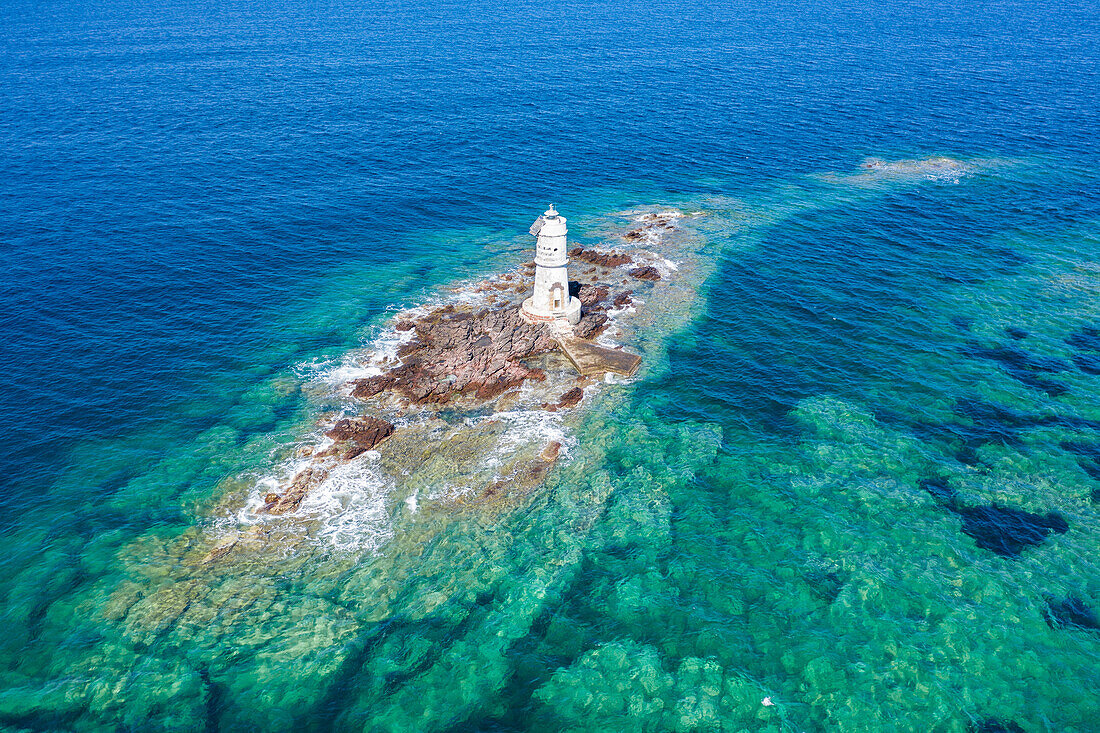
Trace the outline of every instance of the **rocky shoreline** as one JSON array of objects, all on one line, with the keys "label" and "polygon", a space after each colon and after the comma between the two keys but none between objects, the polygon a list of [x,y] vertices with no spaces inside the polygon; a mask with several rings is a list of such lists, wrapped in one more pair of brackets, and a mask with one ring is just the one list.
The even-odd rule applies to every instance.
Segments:
[{"label": "rocky shoreline", "polygon": [[[439,432],[441,410],[451,417],[446,423],[447,442],[480,446],[477,433],[493,434],[490,424],[468,419],[517,409],[553,413],[575,411],[598,378],[576,374],[561,354],[553,326],[529,323],[520,316],[520,304],[533,285],[534,263],[526,263],[514,271],[455,290],[459,294],[477,296],[431,308],[397,313],[391,328],[405,340],[395,353],[376,360],[372,375],[347,380],[342,390],[359,406],[352,413],[326,418],[318,425],[324,438],[316,444],[301,446],[298,456],[307,462],[276,490],[265,493],[255,515],[276,517],[296,514],[308,496],[339,467],[357,460],[379,460],[394,472],[409,472],[399,467],[431,439],[429,425]],[[582,302],[582,319],[573,329],[573,337],[587,342],[608,334],[617,318],[633,312],[639,288],[648,288],[661,279],[658,254],[642,250],[597,249],[574,246],[570,252],[572,261],[570,291]],[[492,476],[447,502],[453,508],[502,508],[535,488],[562,454],[562,442],[548,439],[526,452],[500,458],[482,454],[482,463],[501,462],[505,465]],[[627,243],[657,243],[660,231],[673,228],[679,213],[643,215],[639,226],[620,236]],[[225,555],[239,540],[235,537],[220,544],[204,558],[208,563]]]}]

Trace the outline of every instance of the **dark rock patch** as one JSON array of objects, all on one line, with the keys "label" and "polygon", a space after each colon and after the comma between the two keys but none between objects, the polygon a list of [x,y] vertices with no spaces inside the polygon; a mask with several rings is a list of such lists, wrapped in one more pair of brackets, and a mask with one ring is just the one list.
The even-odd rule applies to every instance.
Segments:
[{"label": "dark rock patch", "polygon": [[944,431],[962,438],[964,447],[973,450],[985,443],[994,442],[1010,446],[1020,445],[1019,433],[1038,424],[1025,415],[976,398],[962,398],[956,401],[954,410],[957,415],[969,421],[969,424],[953,423],[943,426]]},{"label": "dark rock patch", "polygon": [[972,358],[984,359],[996,362],[1008,374],[1025,385],[1041,390],[1052,396],[1059,396],[1069,391],[1067,386],[1038,375],[1066,371],[1070,365],[1061,359],[1035,356],[1013,346],[1001,345],[987,347],[971,340],[960,349],[963,354]]},{"label": "dark rock patch", "polygon": [[948,320],[954,327],[963,332],[970,332],[972,328],[974,320],[973,318],[962,316],[953,316]]},{"label": "dark rock patch", "polygon": [[630,276],[643,281],[656,281],[661,279],[660,273],[655,267],[649,266],[643,266],[630,270],[628,273]]},{"label": "dark rock patch", "polygon": [[1075,455],[1080,466],[1091,478],[1100,481],[1100,443],[1096,443],[1084,441],[1064,441],[1059,445],[1065,450]]},{"label": "dark rock patch", "polygon": [[617,294],[613,300],[613,307],[620,308],[630,305],[633,301],[632,296],[632,291],[624,291]]},{"label": "dark rock patch", "polygon": [[1086,374],[1093,375],[1100,375],[1100,354],[1090,353],[1081,353],[1073,355],[1072,360],[1079,370]]},{"label": "dark rock patch", "polygon": [[385,420],[369,416],[360,416],[353,418],[344,418],[337,421],[332,429],[324,434],[337,442],[329,451],[342,455],[346,459],[354,458],[366,451],[370,450],[391,435],[394,430],[394,426]]},{"label": "dark rock patch", "polygon": [[1080,598],[1072,596],[1057,602],[1053,597],[1047,596],[1046,601],[1047,606],[1042,612],[1043,617],[1051,628],[1058,629],[1069,627],[1091,630],[1100,630],[1100,620],[1095,612],[1086,605]]},{"label": "dark rock patch", "polygon": [[938,272],[933,276],[941,282],[958,285],[979,285],[985,282],[989,279],[987,275],[974,273]]},{"label": "dark rock patch", "polygon": [[1010,326],[1005,329],[1005,334],[1011,338],[1017,340],[1021,340],[1025,339],[1030,335],[1027,331],[1018,327]]},{"label": "dark rock patch", "polygon": [[1100,327],[1094,326],[1086,326],[1071,335],[1065,339],[1066,343],[1078,350],[1085,350],[1089,351],[1100,352]]},{"label": "dark rock patch", "polygon": [[1013,721],[1002,721],[998,719],[986,719],[968,727],[969,733],[1027,733],[1023,728]]},{"label": "dark rock patch", "polygon": [[1020,431],[1037,427],[1058,426],[1076,430],[1100,431],[1100,421],[1086,419],[1064,415],[1032,415],[1016,411],[976,398],[962,398],[956,401],[955,412],[968,418],[992,433],[1011,435]]},{"label": "dark rock patch", "polygon": [[591,249],[586,249],[578,246],[570,250],[569,254],[571,258],[599,266],[610,268],[632,263],[633,259],[630,255],[615,251],[604,252]]},{"label": "dark rock patch", "polygon": [[962,347],[963,353],[968,356],[996,361],[1003,366],[1006,370],[1050,373],[1064,371],[1069,367],[1064,361],[1054,358],[1035,356],[1015,347],[1006,345],[998,345],[991,347],[986,347],[975,341],[970,341]]},{"label": "dark rock patch", "polygon": [[1007,266],[1007,268],[1013,268],[1029,264],[1033,262],[1031,258],[1010,247],[990,245],[979,247],[989,258],[998,260],[1001,265]]},{"label": "dark rock patch", "polygon": [[1063,383],[1037,377],[1033,376],[1025,376],[1018,379],[1023,383],[1029,386],[1044,392],[1052,397],[1057,397],[1069,393],[1069,387]]},{"label": "dark rock patch", "polygon": [[955,498],[955,492],[950,487],[946,478],[938,477],[920,480],[920,487],[927,492],[940,503],[954,502]]},{"label": "dark rock patch", "polygon": [[1069,525],[1061,515],[1054,512],[1041,515],[1014,508],[992,504],[973,507],[957,505],[954,510],[963,520],[962,531],[974,539],[977,546],[1007,558],[1017,558],[1026,547],[1040,545],[1051,533],[1062,534],[1068,530]]},{"label": "dark rock patch", "polygon": [[1065,339],[1066,343],[1073,347],[1079,352],[1073,358],[1074,363],[1082,372],[1092,375],[1100,374],[1100,327],[1092,326],[1086,326]]},{"label": "dark rock patch", "polygon": [[977,546],[1007,558],[1017,558],[1026,547],[1040,545],[1052,533],[1061,534],[1068,531],[1069,525],[1059,513],[1052,512],[1042,515],[996,504],[969,506],[961,502],[947,480],[941,477],[923,479],[920,484],[939,504],[962,519],[962,532],[974,539]]},{"label": "dark rock patch", "polygon": [[812,590],[830,604],[838,597],[844,585],[844,580],[835,572],[829,571],[827,572],[819,571],[808,574],[806,578]]},{"label": "dark rock patch", "polygon": [[929,423],[919,422],[911,426],[917,435],[928,440],[956,439],[962,442],[956,454],[959,460],[972,466],[977,462],[976,451],[982,444],[993,443],[1009,446],[1021,446],[1021,435],[1024,431],[1039,427],[1057,426],[1073,430],[1100,431],[1100,421],[1065,415],[1035,415],[1018,412],[974,397],[962,397],[955,402],[954,411],[962,420],[945,423]]}]

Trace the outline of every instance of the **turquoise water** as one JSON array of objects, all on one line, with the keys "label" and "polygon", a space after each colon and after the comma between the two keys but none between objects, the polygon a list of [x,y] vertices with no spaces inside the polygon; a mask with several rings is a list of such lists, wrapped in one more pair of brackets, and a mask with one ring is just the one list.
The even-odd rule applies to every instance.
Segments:
[{"label": "turquoise water", "polygon": [[[3,9],[0,228],[5,245],[3,366],[10,382],[0,401],[5,430],[0,725],[5,730],[492,730],[1099,731],[1100,541],[1100,162],[1097,158],[1097,11],[1093,6],[889,4],[881,7],[568,5],[221,8],[170,3],[138,6],[15,5]],[[288,479],[330,415],[360,409],[340,387],[392,344],[395,311],[463,297],[451,291],[529,260],[527,225],[553,198],[579,245],[617,247],[642,212],[684,213],[651,249],[670,263],[615,338],[644,357],[637,378],[595,385],[571,415],[507,409],[473,423],[410,420],[404,454],[364,459],[325,484],[295,518],[264,524],[249,511],[263,491]],[[493,508],[463,505],[466,489],[554,438],[566,452],[542,485]],[[227,537],[239,540],[224,559],[203,561]]]}]

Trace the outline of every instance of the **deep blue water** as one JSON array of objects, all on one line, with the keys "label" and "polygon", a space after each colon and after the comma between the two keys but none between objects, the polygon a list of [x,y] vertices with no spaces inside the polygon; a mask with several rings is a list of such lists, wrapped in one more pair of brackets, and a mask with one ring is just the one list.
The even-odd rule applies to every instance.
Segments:
[{"label": "deep blue water", "polygon": [[[1100,216],[1100,6],[1091,2],[868,3],[441,2],[324,3],[11,2],[0,7],[0,298],[0,424],[7,449],[0,458],[0,528],[21,546],[29,521],[55,524],[55,537],[85,537],[120,527],[133,534],[187,518],[174,499],[182,490],[209,495],[230,468],[161,481],[154,495],[128,509],[96,507],[155,462],[188,452],[197,435],[221,425],[234,425],[237,444],[275,430],[297,405],[280,402],[261,418],[234,413],[257,379],[354,346],[371,320],[459,277],[487,274],[487,262],[513,249],[532,218],[550,201],[624,208],[729,197],[783,206],[783,187],[826,173],[851,174],[868,155],[891,160],[944,156],[1000,162],[953,186],[916,187],[826,210],[806,209],[766,230],[753,251],[734,255],[716,238],[705,307],[671,345],[671,371],[647,387],[667,417],[722,426],[732,455],[753,451],[740,435],[784,446],[798,440],[798,405],[823,393],[859,404],[887,426],[917,433],[944,417],[927,416],[971,388],[968,375],[945,397],[949,377],[920,380],[930,361],[958,359],[966,334],[929,329],[952,314],[935,312],[949,286],[991,287],[1028,271],[1045,245],[1015,245],[1013,238],[1087,241]],[[961,450],[942,434],[930,444]],[[2,722],[31,726],[30,716]]]}]

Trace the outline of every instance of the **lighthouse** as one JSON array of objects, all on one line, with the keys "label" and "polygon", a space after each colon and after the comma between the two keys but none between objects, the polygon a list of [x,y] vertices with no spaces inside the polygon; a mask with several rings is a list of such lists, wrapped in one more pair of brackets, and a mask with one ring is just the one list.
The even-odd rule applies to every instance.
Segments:
[{"label": "lighthouse", "polygon": [[552,206],[531,225],[530,233],[537,237],[535,264],[534,294],[523,302],[521,313],[531,322],[550,322],[562,319],[573,325],[580,321],[581,304],[578,298],[570,296],[567,269],[568,264],[566,239],[567,231],[566,220]]}]

